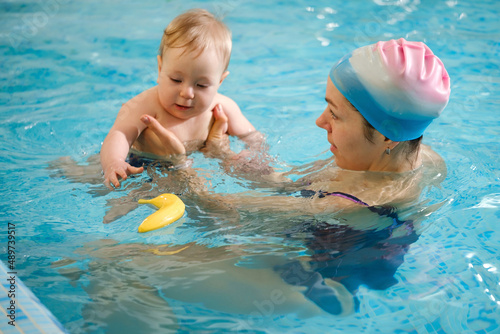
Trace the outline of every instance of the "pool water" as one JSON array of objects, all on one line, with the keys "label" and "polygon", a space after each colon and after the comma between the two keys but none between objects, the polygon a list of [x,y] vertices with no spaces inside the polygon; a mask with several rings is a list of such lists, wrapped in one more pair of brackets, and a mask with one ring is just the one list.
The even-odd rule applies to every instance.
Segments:
[{"label": "pool water", "polygon": [[[295,333],[500,333],[500,209],[500,131],[498,90],[500,83],[500,3],[496,1],[339,1],[212,1],[84,1],[49,0],[44,2],[11,0],[0,3],[0,174],[2,186],[0,260],[8,262],[8,223],[15,224],[17,274],[70,333],[232,332]],[[126,208],[137,197],[176,187],[163,172],[152,168],[146,175],[128,180],[122,189],[109,194],[89,176],[85,182],[73,182],[48,167],[64,156],[84,166],[96,154],[122,103],[156,83],[156,53],[163,28],[175,15],[195,6],[223,15],[234,36],[230,73],[220,91],[236,100],[249,120],[265,135],[276,166],[283,169],[329,157],[324,132],[313,123],[324,107],[324,89],[328,72],[335,61],[352,49],[381,40],[401,37],[426,42],[445,64],[452,80],[451,101],[442,116],[430,126],[423,140],[445,159],[449,173],[440,186],[425,189],[418,204],[406,216],[419,216],[421,229],[418,239],[412,241],[394,275],[395,283],[379,291],[363,283],[356,291],[357,311],[341,317],[320,311],[300,293],[282,295],[289,287],[270,270],[283,258],[292,260],[305,255],[304,234],[291,232],[308,217],[286,218],[282,215],[244,214],[237,216],[223,208],[210,212],[190,201],[186,215],[173,226],[142,235],[136,232],[139,223],[153,210],[142,206],[105,225],[101,222],[110,206]],[[211,181],[214,191],[227,193],[247,190],[252,184],[224,173],[215,161],[194,152],[192,165]],[[8,331],[6,319],[0,321],[0,330]],[[147,182],[164,176],[166,183]],[[243,145],[233,140],[236,150]]]}]

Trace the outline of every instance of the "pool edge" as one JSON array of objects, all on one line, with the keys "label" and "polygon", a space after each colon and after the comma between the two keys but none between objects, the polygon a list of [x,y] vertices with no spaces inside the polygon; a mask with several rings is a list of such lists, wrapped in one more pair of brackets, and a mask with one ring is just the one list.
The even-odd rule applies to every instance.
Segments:
[{"label": "pool edge", "polygon": [[0,271],[1,289],[0,300],[2,319],[0,323],[0,332],[7,334],[14,333],[46,333],[51,334],[68,333],[57,319],[40,301],[33,293],[20,279],[15,271],[9,271],[7,266],[0,260]]}]

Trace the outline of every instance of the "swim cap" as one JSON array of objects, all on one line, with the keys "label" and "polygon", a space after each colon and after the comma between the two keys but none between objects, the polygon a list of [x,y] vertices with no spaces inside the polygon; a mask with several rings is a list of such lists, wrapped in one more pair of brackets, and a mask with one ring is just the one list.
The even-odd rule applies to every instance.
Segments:
[{"label": "swim cap", "polygon": [[433,119],[437,118],[448,103],[450,92],[450,82],[448,74],[443,64],[423,42],[409,42],[402,38],[358,48],[344,57],[331,69],[330,78],[337,88],[365,118],[374,128],[388,138],[394,141],[405,141],[415,139],[421,136]]}]

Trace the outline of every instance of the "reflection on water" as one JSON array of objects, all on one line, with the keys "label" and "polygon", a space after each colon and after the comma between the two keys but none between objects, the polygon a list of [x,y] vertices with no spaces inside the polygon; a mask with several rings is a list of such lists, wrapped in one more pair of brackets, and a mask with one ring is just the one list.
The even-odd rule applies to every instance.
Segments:
[{"label": "reflection on water", "polygon": [[[76,262],[65,259],[52,265],[74,285],[83,287],[91,301],[85,304],[82,314],[85,330],[93,330],[99,328],[114,332],[140,315],[140,321],[132,324],[130,328],[168,329],[183,328],[202,328],[221,320],[228,321],[228,330],[248,330],[267,326],[277,318],[281,319],[279,324],[284,325],[290,321],[290,315],[297,319],[333,315],[353,316],[360,312],[360,303],[357,294],[359,287],[383,290],[398,283],[395,274],[411,244],[418,239],[411,220],[401,221],[368,211],[357,216],[372,220],[372,226],[380,227],[360,230],[346,224],[347,220],[340,215],[337,220],[331,216],[329,222],[306,219],[283,220],[279,215],[247,217],[232,229],[222,226],[204,235],[198,242],[176,245],[162,245],[119,243],[110,239],[86,244],[76,252],[90,261],[82,268],[74,266]],[[249,225],[265,223],[275,227],[270,235],[250,233]],[[227,246],[214,247],[204,243],[209,240],[224,238]],[[196,317],[200,323],[191,324],[190,312],[206,313],[207,319]],[[141,313],[144,308],[158,310],[145,315]]]}]

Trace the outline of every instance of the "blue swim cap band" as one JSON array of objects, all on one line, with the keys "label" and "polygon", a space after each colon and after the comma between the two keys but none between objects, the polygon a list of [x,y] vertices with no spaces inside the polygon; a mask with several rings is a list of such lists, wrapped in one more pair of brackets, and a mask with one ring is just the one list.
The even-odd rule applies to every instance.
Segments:
[{"label": "blue swim cap band", "polygon": [[343,57],[330,71],[330,78],[335,86],[343,95],[362,115],[374,128],[386,137],[393,141],[406,141],[419,138],[427,127],[432,121],[432,119],[416,120],[409,120],[397,118],[388,114],[386,110],[377,102],[373,98],[365,87],[360,81],[356,72],[351,65],[350,60],[352,53]]}]

